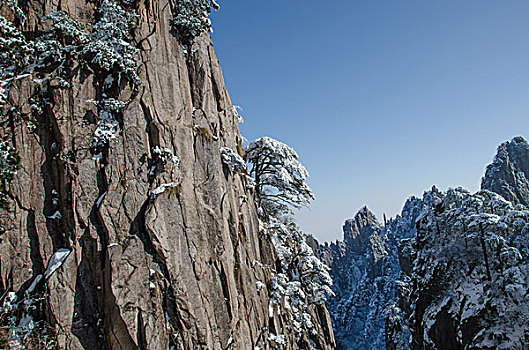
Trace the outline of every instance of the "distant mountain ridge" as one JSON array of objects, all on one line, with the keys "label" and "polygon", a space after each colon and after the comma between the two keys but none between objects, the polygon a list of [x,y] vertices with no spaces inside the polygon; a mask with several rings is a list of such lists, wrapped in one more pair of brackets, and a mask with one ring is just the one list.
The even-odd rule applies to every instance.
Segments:
[{"label": "distant mountain ridge", "polygon": [[[499,145],[497,153],[482,179],[482,191],[474,194],[460,188],[441,192],[434,186],[420,198],[412,197],[407,200],[400,214],[382,226],[366,206],[344,223],[344,240],[319,245],[319,257],[329,265],[334,282],[335,296],[329,299],[327,305],[333,321],[338,349],[416,349],[437,348],[441,349],[486,348],[524,348],[520,344],[529,342],[526,316],[529,306],[522,299],[527,299],[529,268],[524,262],[529,256],[527,241],[529,213],[525,207],[529,201],[529,144],[521,136]],[[510,316],[508,320],[502,319],[501,314]]]}]

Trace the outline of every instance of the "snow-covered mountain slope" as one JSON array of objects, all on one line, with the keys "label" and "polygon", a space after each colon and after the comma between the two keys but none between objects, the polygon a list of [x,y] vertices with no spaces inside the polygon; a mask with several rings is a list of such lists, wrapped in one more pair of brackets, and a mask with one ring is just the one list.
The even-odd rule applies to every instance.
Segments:
[{"label": "snow-covered mountain slope", "polygon": [[[362,208],[353,219],[347,220],[344,225],[344,240],[320,246],[319,255],[330,266],[334,284],[332,288],[336,296],[329,298],[327,305],[332,317],[338,347],[345,349],[382,349],[386,348],[385,331],[385,319],[388,308],[392,305],[392,311],[402,314],[401,310],[394,305],[401,287],[399,259],[397,246],[401,239],[415,236],[415,219],[440,199],[440,192],[434,187],[429,191],[425,192],[423,198],[412,197],[405,204],[401,214],[388,222],[386,226],[381,225],[371,211],[366,207]],[[399,330],[401,338],[407,338],[407,332]]]},{"label": "snow-covered mountain slope", "polygon": [[413,244],[411,271],[410,277],[412,282],[410,327],[412,332],[412,349],[432,348],[447,349],[477,348],[482,349],[522,349],[529,341],[529,266],[527,262],[529,251],[529,211],[522,205],[514,205],[495,193],[484,191],[472,194],[462,188],[448,191],[440,204],[417,221],[417,236]]},{"label": "snow-covered mountain slope", "polygon": [[529,230],[526,204],[529,199],[529,145],[521,136],[500,145],[492,164],[488,166],[482,182],[482,191],[472,194],[463,189],[449,189],[445,194],[434,187],[420,198],[412,197],[407,200],[400,215],[388,221],[385,226],[380,225],[374,215],[364,208],[344,225],[344,240],[320,246],[319,255],[330,266],[336,295],[327,302],[332,317],[338,346],[344,349],[419,349],[506,348],[523,349],[529,342],[529,333],[527,329],[529,268],[526,263]]},{"label": "snow-covered mountain slope", "polygon": [[[331,313],[334,327],[340,332],[335,335],[338,343],[342,346],[355,343],[360,349],[369,344],[383,341],[383,314],[384,302],[389,296],[391,289],[386,287],[386,276],[392,272],[387,270],[388,254],[385,243],[386,236],[382,236],[381,226],[373,214],[365,207],[358,212],[353,219],[346,221],[344,228],[345,242],[334,243],[321,249],[323,256],[330,262],[331,274],[335,282],[333,289],[335,296],[330,298],[327,305]],[[379,332],[365,331],[370,329],[379,330]]]}]

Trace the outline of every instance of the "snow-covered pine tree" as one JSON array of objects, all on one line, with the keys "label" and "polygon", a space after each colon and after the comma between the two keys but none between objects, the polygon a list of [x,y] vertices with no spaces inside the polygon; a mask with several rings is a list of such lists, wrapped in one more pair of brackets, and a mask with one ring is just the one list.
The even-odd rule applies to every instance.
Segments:
[{"label": "snow-covered pine tree", "polygon": [[[277,254],[276,271],[271,280],[269,290],[271,297],[269,315],[274,320],[278,313],[290,315],[296,339],[301,348],[318,348],[318,335],[314,325],[318,322],[312,318],[314,308],[322,307],[327,295],[332,294],[330,287],[332,280],[329,274],[329,268],[316,257],[311,247],[307,244],[305,235],[295,223],[292,216],[292,208],[308,207],[314,196],[306,181],[309,175],[294,149],[283,143],[269,137],[263,137],[250,143],[246,150],[245,158],[248,163],[248,169],[255,182],[256,203],[261,213],[261,233],[272,240]],[[270,338],[280,350],[283,346],[283,335],[277,333],[277,329],[270,329]]]},{"label": "snow-covered pine tree", "polygon": [[218,10],[220,7],[215,0],[181,0],[176,2],[174,10],[175,14],[172,23],[173,28],[175,29],[182,43],[187,46],[192,44],[195,37],[199,36],[204,31],[211,31],[211,21],[208,17],[212,8]]},{"label": "snow-covered pine tree", "polygon": [[309,175],[306,169],[299,160],[299,157],[293,148],[279,141],[269,137],[262,137],[250,143],[246,150],[245,157],[250,166],[250,173],[254,177],[255,181],[256,194],[258,205],[264,209],[270,215],[276,216],[281,213],[291,213],[291,207],[298,208],[303,206],[308,207],[311,200],[315,198],[309,186],[307,185],[306,180]]}]

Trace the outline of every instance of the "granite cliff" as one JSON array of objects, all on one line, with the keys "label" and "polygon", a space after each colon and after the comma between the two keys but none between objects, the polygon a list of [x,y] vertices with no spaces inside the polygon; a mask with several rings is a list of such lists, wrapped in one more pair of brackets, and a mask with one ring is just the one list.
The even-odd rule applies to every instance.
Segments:
[{"label": "granite cliff", "polygon": [[273,243],[261,233],[248,175],[233,169],[223,158],[223,149],[242,156],[243,152],[236,111],[232,107],[209,35],[207,12],[217,4],[213,1],[133,1],[1,1],[3,62],[1,81],[2,131],[3,173],[1,191],[4,210],[0,211],[1,236],[0,251],[0,294],[3,299],[1,341],[73,349],[211,349],[332,348],[334,342],[328,314],[323,304],[310,306],[314,334],[295,337],[289,310],[270,309],[269,287],[277,257]]}]

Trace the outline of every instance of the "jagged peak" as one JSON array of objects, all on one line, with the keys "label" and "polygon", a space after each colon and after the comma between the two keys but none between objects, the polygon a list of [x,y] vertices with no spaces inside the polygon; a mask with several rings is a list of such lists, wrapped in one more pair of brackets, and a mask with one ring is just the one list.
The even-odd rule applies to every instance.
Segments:
[{"label": "jagged peak", "polygon": [[504,142],[498,146],[497,151],[491,164],[486,167],[486,171],[481,182],[481,189],[491,191],[501,195],[506,199],[516,204],[520,204],[529,205],[529,144],[522,136],[516,136],[512,140]]},{"label": "jagged peak", "polygon": [[366,206],[363,206],[355,215],[352,219],[346,220],[344,226],[344,233],[347,228],[355,227],[361,229],[369,226],[375,228],[380,228],[380,224],[374,213]]},{"label": "jagged peak", "polygon": [[517,163],[521,160],[519,159],[524,157],[529,150],[529,144],[522,136],[518,136],[509,141],[504,142],[498,146],[496,155],[494,156],[493,163],[487,166],[487,170],[494,167],[494,165],[501,164],[508,160],[512,161],[513,163]]},{"label": "jagged peak", "polygon": [[355,216],[355,220],[364,218],[370,222],[370,223],[373,222],[379,224],[378,221],[378,220],[373,212],[365,205],[357,212]]},{"label": "jagged peak", "polygon": [[347,246],[353,249],[357,253],[361,254],[364,250],[368,239],[374,232],[380,230],[382,227],[375,215],[364,205],[356,214],[354,218],[346,220],[343,227],[344,235],[344,241]]}]

